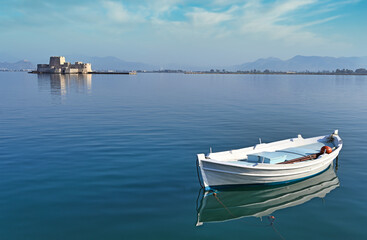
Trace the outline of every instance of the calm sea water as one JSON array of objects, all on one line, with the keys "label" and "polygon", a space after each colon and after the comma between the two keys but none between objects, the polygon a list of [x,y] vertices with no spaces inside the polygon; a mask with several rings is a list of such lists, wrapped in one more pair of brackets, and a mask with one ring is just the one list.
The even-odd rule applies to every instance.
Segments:
[{"label": "calm sea water", "polygon": [[[367,239],[367,77],[363,76],[220,75],[146,74],[131,76],[118,75],[68,76],[48,75],[40,76],[23,73],[4,73],[0,74],[0,239],[245,239]],[[339,168],[336,173],[339,184],[323,197],[312,197],[301,204],[291,206],[300,196],[289,203],[290,207],[279,209],[270,214],[275,217],[272,227],[268,218],[247,217],[204,224],[196,228],[199,191],[195,162],[197,153],[207,152],[210,146],[216,151],[238,148],[253,145],[261,136],[263,143],[297,136],[299,132],[306,138],[330,133],[337,128],[344,141],[344,147],[339,158]],[[230,199],[244,199],[242,191],[227,193]],[[252,194],[263,196],[258,190],[252,189]],[[291,185],[285,194],[295,188]]]}]

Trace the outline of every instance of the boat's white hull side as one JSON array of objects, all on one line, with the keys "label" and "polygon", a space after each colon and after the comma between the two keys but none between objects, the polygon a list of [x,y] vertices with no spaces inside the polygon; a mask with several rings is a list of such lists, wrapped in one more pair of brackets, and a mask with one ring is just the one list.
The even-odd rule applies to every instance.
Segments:
[{"label": "boat's white hull side", "polygon": [[244,165],[240,163],[230,163],[221,161],[217,161],[213,159],[199,159],[199,164],[205,188],[218,186],[233,185],[264,184],[275,184],[299,180],[305,178],[315,175],[327,169],[338,155],[342,146],[341,144],[337,149],[330,154],[322,154],[319,158],[314,160],[291,164],[262,164],[260,163],[252,166]]}]

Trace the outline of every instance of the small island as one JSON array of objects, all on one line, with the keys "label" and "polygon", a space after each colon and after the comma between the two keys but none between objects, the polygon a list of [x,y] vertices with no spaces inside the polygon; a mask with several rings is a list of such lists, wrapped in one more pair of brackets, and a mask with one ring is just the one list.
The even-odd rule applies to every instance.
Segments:
[{"label": "small island", "polygon": [[62,74],[85,74],[90,73],[92,72],[91,63],[76,62],[73,64],[70,63],[65,61],[65,57],[61,56],[51,56],[50,59],[49,64],[37,64],[37,71],[33,71],[32,73],[41,73]]},{"label": "small island", "polygon": [[49,64],[37,64],[37,69],[38,70],[29,72],[30,73],[41,74],[123,74],[136,75],[136,71],[124,72],[106,71],[108,72],[100,71],[92,71],[92,68],[90,63],[84,63],[79,61],[72,64],[69,62],[65,62],[65,57],[61,56],[51,56],[50,59]]}]

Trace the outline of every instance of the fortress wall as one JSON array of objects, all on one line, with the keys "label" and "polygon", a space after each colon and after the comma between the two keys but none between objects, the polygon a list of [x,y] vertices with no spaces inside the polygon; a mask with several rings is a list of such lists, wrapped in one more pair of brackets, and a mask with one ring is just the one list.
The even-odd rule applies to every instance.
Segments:
[{"label": "fortress wall", "polygon": [[84,64],[86,65],[85,68],[86,72],[92,72],[91,64],[90,63],[86,63],[88,64]]},{"label": "fortress wall", "polygon": [[73,68],[65,68],[63,71],[63,73],[68,74],[78,74],[80,72],[79,69]]},{"label": "fortress wall", "polygon": [[49,65],[47,64],[37,64],[37,71],[40,72],[48,72],[50,69]]},{"label": "fortress wall", "polygon": [[52,73],[62,73],[62,69],[60,68],[51,67],[49,72]]},{"label": "fortress wall", "polygon": [[71,66],[69,67],[73,68],[78,69],[80,73],[87,73],[92,71],[91,66],[91,64],[87,63],[76,62],[75,64],[71,64]]}]

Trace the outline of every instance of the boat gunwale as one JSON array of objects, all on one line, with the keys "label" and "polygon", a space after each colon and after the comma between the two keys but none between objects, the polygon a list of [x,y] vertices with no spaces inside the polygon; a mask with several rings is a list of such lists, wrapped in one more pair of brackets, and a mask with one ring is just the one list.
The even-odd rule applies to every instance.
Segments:
[{"label": "boat gunwale", "polygon": [[[212,159],[202,159],[199,161],[205,162],[212,163],[220,165],[233,167],[240,168],[256,170],[271,170],[275,171],[280,170],[290,170],[295,169],[312,166],[324,161],[327,159],[331,158],[335,159],[338,155],[342,146],[343,145],[339,145],[337,149],[330,154],[326,155],[324,154],[319,156],[318,158],[311,160],[289,164],[277,164],[259,163],[252,165],[244,165],[240,163],[238,163],[223,161]],[[205,169],[207,168],[202,167]]]}]

